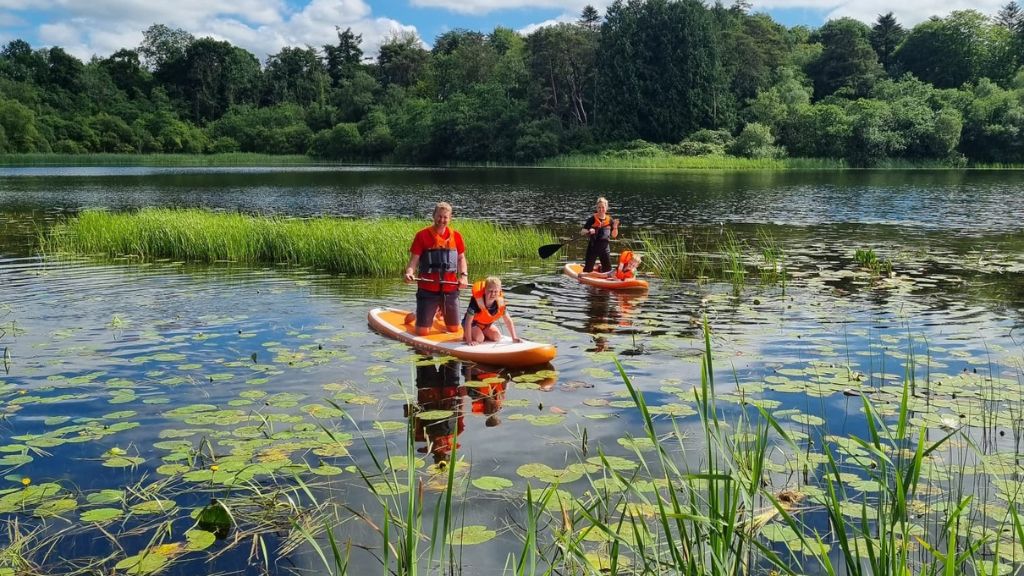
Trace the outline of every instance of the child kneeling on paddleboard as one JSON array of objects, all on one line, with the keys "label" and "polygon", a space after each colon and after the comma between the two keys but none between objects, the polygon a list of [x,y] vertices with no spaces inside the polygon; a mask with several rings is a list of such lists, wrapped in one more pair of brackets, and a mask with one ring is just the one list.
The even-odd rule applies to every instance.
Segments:
[{"label": "child kneeling on paddleboard", "polygon": [[622,281],[633,280],[636,276],[635,272],[642,261],[642,257],[629,250],[624,250],[619,255],[618,263],[616,267],[606,272],[601,272],[581,273],[579,276],[580,280],[585,276],[590,278],[599,277]]},{"label": "child kneeling on paddleboard", "polygon": [[500,278],[492,276],[483,280],[475,282],[472,287],[472,296],[463,321],[463,326],[465,343],[471,346],[488,341],[499,341],[502,335],[494,325],[499,319],[503,320],[513,342],[522,342],[518,336],[513,322],[506,309],[502,291]]}]

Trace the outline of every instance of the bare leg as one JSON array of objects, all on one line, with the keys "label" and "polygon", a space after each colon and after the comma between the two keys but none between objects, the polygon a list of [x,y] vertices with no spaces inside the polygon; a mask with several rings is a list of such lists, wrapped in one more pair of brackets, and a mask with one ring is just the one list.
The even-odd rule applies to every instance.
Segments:
[{"label": "bare leg", "polygon": [[493,341],[497,341],[501,339],[501,334],[499,330],[492,325],[488,327],[484,330],[482,334],[486,340]]}]

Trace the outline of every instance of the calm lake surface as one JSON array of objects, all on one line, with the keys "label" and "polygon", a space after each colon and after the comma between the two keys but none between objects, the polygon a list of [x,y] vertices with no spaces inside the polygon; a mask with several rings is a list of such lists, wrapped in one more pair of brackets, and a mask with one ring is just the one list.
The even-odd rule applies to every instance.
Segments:
[{"label": "calm lake surface", "polygon": [[[50,509],[0,510],[0,518],[64,533],[60,553],[35,558],[56,573],[91,558],[108,567],[148,546],[162,521],[170,521],[175,542],[195,523],[189,515],[213,498],[235,497],[223,484],[224,470],[241,460],[257,465],[252,481],[292,487],[296,475],[308,480],[318,499],[333,499],[372,517],[380,511],[358,470],[376,471],[371,456],[404,455],[405,415],[411,405],[444,413],[415,438],[430,493],[428,441],[458,429],[459,454],[469,475],[507,478],[513,485],[496,492],[469,485],[460,501],[458,525],[485,527],[497,533],[491,542],[460,547],[465,573],[497,573],[521,543],[517,534],[526,483],[543,484],[521,467],[539,463],[561,470],[603,451],[626,458],[634,454],[630,438],[643,435],[642,423],[613,362],[617,358],[664,425],[698,430],[691,387],[700,384],[704,316],[710,325],[718,388],[726,421],[747,397],[778,411],[797,434],[866,435],[860,398],[841,393],[849,387],[897,387],[911,370],[920,380],[980,376],[999,382],[1024,380],[1024,175],[1019,172],[871,171],[785,173],[665,172],[534,169],[332,169],[0,168],[0,421],[0,498],[24,484],[59,483],[64,503]],[[287,216],[426,217],[439,199],[455,205],[455,228],[460,217],[548,227],[562,236],[573,233],[602,194],[624,224],[614,250],[635,246],[638,233],[684,239],[707,265],[703,277],[672,281],[652,278],[648,295],[622,295],[581,287],[559,273],[566,259],[581,259],[581,247],[570,247],[552,259],[510,263],[505,275],[511,313],[525,338],[557,344],[558,355],[552,365],[525,372],[484,372],[468,365],[431,363],[404,346],[367,331],[366,312],[373,306],[413,307],[414,290],[395,280],[348,278],[306,269],[40,255],[35,246],[49,224],[85,209],[131,210],[149,206],[188,207]],[[164,574],[317,572],[322,562],[290,527],[285,511],[263,514],[239,499],[238,512],[249,520],[242,545],[230,537],[201,552],[176,555]],[[381,538],[365,521],[333,518],[337,540],[379,550]],[[124,514],[104,526],[117,543],[90,530],[81,515],[98,508],[122,508]],[[722,273],[724,242],[733,237],[747,271],[742,280]],[[970,422],[976,412],[951,405],[919,416],[918,425],[934,427],[945,412]],[[892,263],[892,274],[870,272],[856,261],[859,248]],[[373,553],[353,548],[354,573],[382,573]],[[256,533],[272,551],[269,564],[250,555]],[[585,479],[565,477],[560,487],[574,495],[590,489]],[[502,379],[491,396],[471,384],[487,377]],[[166,504],[155,514],[136,506],[155,499]],[[123,496],[112,503],[95,495],[116,490]],[[782,255],[766,262],[767,239]],[[589,452],[578,454],[585,429]]]}]

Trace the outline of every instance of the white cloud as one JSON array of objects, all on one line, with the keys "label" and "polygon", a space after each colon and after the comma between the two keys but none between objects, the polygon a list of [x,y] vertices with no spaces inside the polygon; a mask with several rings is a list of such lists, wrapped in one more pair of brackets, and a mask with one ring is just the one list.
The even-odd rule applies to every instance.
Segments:
[{"label": "white cloud", "polygon": [[901,25],[908,29],[932,16],[945,17],[954,11],[972,9],[993,17],[1007,1],[1003,0],[947,0],[936,2],[925,0],[906,0],[896,5],[887,0],[857,0],[840,3],[831,10],[826,18],[852,17],[870,24],[876,21],[878,16],[891,11]]},{"label": "white cloud", "polygon": [[[781,9],[798,10],[802,9],[824,14],[824,20],[843,17],[851,17],[870,24],[877,20],[879,15],[892,11],[900,23],[907,29],[933,16],[946,17],[951,11],[973,9],[990,16],[995,15],[1008,0],[906,0],[894,5],[891,0],[752,0],[752,10],[760,12]],[[441,8],[454,12],[480,14],[511,8],[562,8],[566,12],[552,20],[547,20],[523,27],[520,31],[532,31],[539,27],[562,21],[575,20],[584,6],[589,3],[595,7],[603,14],[612,0],[599,0],[591,2],[584,0],[410,0],[414,5]],[[727,6],[732,0],[725,0]]]},{"label": "white cloud", "polygon": [[29,23],[23,19],[10,13],[0,12],[0,28],[16,28],[25,26]]},{"label": "white cloud", "polygon": [[553,8],[567,8],[579,3],[573,0],[410,0],[410,4],[420,7],[441,8],[454,12],[466,14],[482,14],[505,9],[542,8],[548,9]]},{"label": "white cloud", "polygon": [[[58,45],[82,59],[87,59],[94,55],[106,56],[119,49],[137,47],[143,39],[142,31],[157,23],[186,30],[197,37],[209,36],[249,50],[262,60],[286,46],[320,46],[337,41],[335,26],[352,29],[363,37],[363,51],[369,55],[375,54],[380,43],[394,31],[416,32],[416,27],[388,18],[373,17],[371,6],[364,0],[311,0],[303,6],[292,8],[283,0],[177,0],[162,2],[142,0],[35,0],[32,11],[48,10],[45,14],[54,16],[51,21],[38,26],[38,39],[44,46]],[[0,0],[0,7],[10,4],[29,3],[24,0]]]},{"label": "white cloud", "polygon": [[538,23],[530,24],[518,30],[518,33],[524,35],[528,35],[541,28],[558,25],[558,24],[570,22],[575,22],[579,17],[566,13],[553,19],[546,20]]}]

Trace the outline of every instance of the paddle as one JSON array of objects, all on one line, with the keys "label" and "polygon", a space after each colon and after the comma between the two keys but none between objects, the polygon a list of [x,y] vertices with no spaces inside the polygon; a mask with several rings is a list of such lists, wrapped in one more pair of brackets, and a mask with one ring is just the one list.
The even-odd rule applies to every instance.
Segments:
[{"label": "paddle", "polygon": [[426,282],[435,282],[441,284],[454,285],[458,285],[461,283],[456,281],[434,280],[425,278],[417,277],[413,277],[412,280],[417,282],[421,281]]},{"label": "paddle", "polygon": [[[524,294],[532,292],[536,288],[536,284],[532,282],[525,283],[509,287],[503,288],[503,290],[508,292]],[[457,285],[460,282],[442,281],[437,282],[441,284]],[[430,280],[414,276],[413,281],[422,281],[433,282]]]},{"label": "paddle", "polygon": [[544,245],[538,248],[538,254],[541,259],[546,259],[554,254],[563,247],[587,236],[580,235],[558,244],[552,244]]}]

